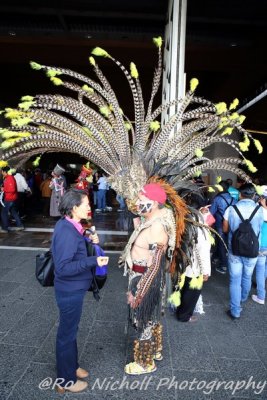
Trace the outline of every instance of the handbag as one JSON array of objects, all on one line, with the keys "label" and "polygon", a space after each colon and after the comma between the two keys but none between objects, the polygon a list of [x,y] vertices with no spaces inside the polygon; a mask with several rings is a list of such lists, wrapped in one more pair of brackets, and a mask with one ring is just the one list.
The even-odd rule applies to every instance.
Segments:
[{"label": "handbag", "polygon": [[51,251],[49,250],[44,253],[38,254],[36,257],[36,267],[35,272],[36,278],[40,284],[44,287],[54,286],[54,264]]},{"label": "handbag", "polygon": [[[100,299],[99,292],[103,287],[104,286],[107,279],[107,270],[108,266],[106,265],[101,267],[97,266],[92,269],[93,277],[92,283],[90,289],[89,287],[88,291],[92,291],[95,298],[98,302]],[[87,255],[90,256],[105,256],[105,253],[102,248],[98,245],[93,243],[86,237],[85,236],[85,240],[87,251]]]}]

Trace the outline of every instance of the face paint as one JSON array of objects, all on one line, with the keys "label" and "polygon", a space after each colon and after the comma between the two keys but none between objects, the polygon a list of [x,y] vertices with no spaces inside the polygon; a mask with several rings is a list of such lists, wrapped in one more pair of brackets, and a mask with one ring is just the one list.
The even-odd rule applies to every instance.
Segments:
[{"label": "face paint", "polygon": [[150,212],[152,208],[153,204],[153,201],[151,204],[150,202],[146,203],[140,202],[137,206],[138,211],[143,214],[146,213]]}]

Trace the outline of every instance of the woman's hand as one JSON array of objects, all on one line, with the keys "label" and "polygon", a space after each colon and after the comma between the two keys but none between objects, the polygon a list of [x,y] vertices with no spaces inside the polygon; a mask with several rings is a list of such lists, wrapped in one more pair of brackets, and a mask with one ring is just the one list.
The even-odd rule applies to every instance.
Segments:
[{"label": "woman's hand", "polygon": [[99,256],[101,257],[97,257],[97,263],[99,267],[101,267],[107,265],[109,261],[109,257],[105,257]]},{"label": "woman's hand", "polygon": [[92,241],[92,243],[97,244],[99,244],[99,238],[97,233],[93,233],[95,234],[90,234],[89,237],[89,239],[93,240]]}]

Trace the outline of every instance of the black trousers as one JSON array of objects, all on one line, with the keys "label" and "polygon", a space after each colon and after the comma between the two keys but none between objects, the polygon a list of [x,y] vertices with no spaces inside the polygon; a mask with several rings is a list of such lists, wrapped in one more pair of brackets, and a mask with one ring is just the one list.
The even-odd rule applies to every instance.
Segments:
[{"label": "black trousers", "polygon": [[190,289],[189,285],[191,280],[191,278],[187,277],[186,276],[184,285],[181,291],[181,304],[177,309],[176,311],[177,319],[182,322],[186,322],[190,319],[193,314],[195,307],[201,293],[201,290],[195,289]]}]

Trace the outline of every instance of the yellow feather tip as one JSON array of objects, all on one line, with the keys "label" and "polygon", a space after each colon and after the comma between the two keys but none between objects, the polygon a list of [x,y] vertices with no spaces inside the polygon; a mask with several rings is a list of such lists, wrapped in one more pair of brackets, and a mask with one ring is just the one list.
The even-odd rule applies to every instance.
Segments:
[{"label": "yellow feather tip", "polygon": [[199,171],[197,171],[194,173],[194,177],[199,177],[201,175],[201,171],[197,170]]},{"label": "yellow feather tip", "polygon": [[176,291],[174,292],[169,296],[168,301],[169,304],[176,307],[179,307],[181,303],[181,295],[180,291]]},{"label": "yellow feather tip", "polygon": [[54,77],[58,75],[59,75],[63,74],[59,71],[53,70],[54,69],[50,69],[46,71],[46,74],[49,78]]},{"label": "yellow feather tip", "polygon": [[30,123],[31,121],[32,123],[32,119],[28,117],[23,117],[25,118],[12,119],[11,124],[12,126],[21,127],[26,125]]},{"label": "yellow feather tip", "polygon": [[31,61],[30,64],[31,68],[37,70],[43,69],[41,68],[43,67],[39,64],[33,61]]},{"label": "yellow feather tip", "polygon": [[23,114],[23,112],[15,109],[7,108],[4,110],[6,111],[5,116],[6,118],[11,119],[15,119],[20,118]]},{"label": "yellow feather tip", "polygon": [[3,160],[0,160],[0,168],[4,168],[5,167],[8,165],[7,161]]},{"label": "yellow feather tip", "polygon": [[130,131],[131,129],[131,124],[129,122],[125,122],[124,125],[127,131]]},{"label": "yellow feather tip", "polygon": [[199,275],[199,277],[193,277],[191,280],[189,285],[190,289],[196,289],[201,290],[201,289],[203,285],[203,275]]},{"label": "yellow feather tip", "polygon": [[245,121],[246,117],[247,116],[241,115],[239,117],[239,124],[241,124]]},{"label": "yellow feather tip", "polygon": [[254,173],[258,170],[257,169],[250,160],[245,159],[244,161],[247,167],[250,172]]},{"label": "yellow feather tip", "polygon": [[19,108],[25,110],[23,111],[28,111],[30,107],[36,104],[34,101],[25,101],[18,104],[18,106]]},{"label": "yellow feather tip", "polygon": [[95,67],[96,63],[94,57],[90,56],[89,59],[90,64]]},{"label": "yellow feather tip", "polygon": [[220,193],[221,192],[223,191],[223,187],[221,185],[217,184],[215,185],[214,185]]},{"label": "yellow feather tip", "polygon": [[203,157],[204,152],[199,148],[195,150],[195,153],[196,157],[200,158]]},{"label": "yellow feather tip", "polygon": [[254,139],[254,144],[256,148],[257,149],[259,154],[261,154],[263,152],[263,148],[259,140]]},{"label": "yellow feather tip", "polygon": [[54,76],[53,75],[50,79],[54,85],[58,86],[63,84],[63,81],[61,79]]},{"label": "yellow feather tip", "polygon": [[87,92],[91,94],[94,93],[94,89],[85,84],[85,85],[82,86],[82,89]]},{"label": "yellow feather tip", "polygon": [[233,129],[232,127],[226,127],[222,133],[223,137],[225,135],[230,135],[232,133]]},{"label": "yellow feather tip", "polygon": [[160,36],[156,38],[153,38],[153,43],[159,48],[163,47],[162,46],[162,43],[163,41],[161,36]]},{"label": "yellow feather tip", "polygon": [[215,104],[216,112],[217,110],[217,115],[219,115],[226,112],[227,110],[227,106],[225,102],[222,102]]},{"label": "yellow feather tip", "polygon": [[255,189],[257,193],[259,196],[263,195],[265,187],[259,186],[261,185],[256,185],[254,184]]},{"label": "yellow feather tip", "polygon": [[154,132],[158,131],[160,129],[160,125],[159,121],[152,121],[150,124],[150,130]]},{"label": "yellow feather tip", "polygon": [[194,78],[190,80],[190,91],[193,92],[194,92],[199,83],[198,79],[196,78]]},{"label": "yellow feather tip", "polygon": [[34,97],[29,95],[24,95],[26,96],[21,97],[21,101],[23,102],[27,101],[25,102],[29,101],[33,101],[34,99]]},{"label": "yellow feather tip", "polygon": [[35,167],[39,166],[41,158],[41,156],[40,156],[36,157],[36,158],[32,163],[34,167]]},{"label": "yellow feather tip", "polygon": [[110,56],[107,51],[106,51],[103,49],[99,47],[94,48],[91,52],[91,54],[92,54],[96,56],[106,57],[110,57]]},{"label": "yellow feather tip", "polygon": [[239,142],[239,144],[238,144],[241,151],[244,152],[248,151],[249,149],[249,148],[248,144],[247,144],[243,142]]},{"label": "yellow feather tip", "polygon": [[132,61],[130,64],[130,69],[131,75],[134,79],[138,79],[139,76],[138,71],[135,64]]},{"label": "yellow feather tip", "polygon": [[239,101],[236,97],[231,104],[230,103],[229,110],[233,110],[234,109],[238,106],[239,102]]},{"label": "yellow feather tip", "polygon": [[210,245],[215,245],[215,240],[211,233],[208,231],[208,236],[209,242],[212,244]]},{"label": "yellow feather tip", "polygon": [[208,188],[208,192],[213,193],[211,192],[215,192],[215,191],[210,185]]},{"label": "yellow feather tip", "polygon": [[105,107],[100,107],[100,109],[99,109],[101,114],[105,116],[105,117],[109,117],[107,116],[111,113],[110,112],[109,108],[104,106]]}]

